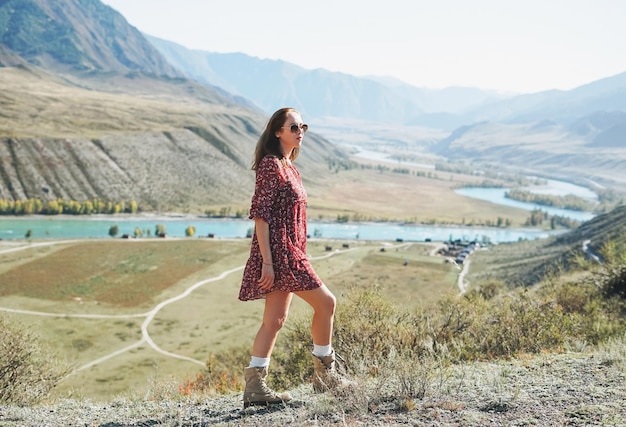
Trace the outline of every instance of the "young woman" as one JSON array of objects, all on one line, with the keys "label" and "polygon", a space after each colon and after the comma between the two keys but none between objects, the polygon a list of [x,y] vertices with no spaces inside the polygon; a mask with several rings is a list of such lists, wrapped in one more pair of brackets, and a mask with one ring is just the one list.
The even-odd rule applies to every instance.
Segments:
[{"label": "young woman", "polygon": [[264,299],[265,305],[262,323],[254,340],[250,365],[245,370],[244,408],[251,405],[266,405],[291,401],[290,394],[273,392],[266,383],[271,354],[279,332],[286,320],[293,295],[300,297],[313,307],[312,331],[314,371],[313,386],[316,393],[347,385],[348,381],[338,374],[335,368],[335,355],[331,343],[336,299],[315,272],[306,254],[307,225],[306,220],[306,195],[299,172],[293,164],[299,152],[307,126],[303,123],[300,113],[292,108],[283,108],[273,114],[257,144],[252,169],[256,171],[256,185],[251,204],[250,217],[255,223],[255,231],[252,240],[250,255],[244,271],[239,297],[242,301]]}]

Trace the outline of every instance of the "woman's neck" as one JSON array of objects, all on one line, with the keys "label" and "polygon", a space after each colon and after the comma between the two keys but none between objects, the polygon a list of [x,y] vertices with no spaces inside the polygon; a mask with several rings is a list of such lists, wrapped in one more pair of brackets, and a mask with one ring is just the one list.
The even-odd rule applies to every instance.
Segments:
[{"label": "woman's neck", "polygon": [[292,150],[290,150],[286,151],[281,148],[281,152],[284,158],[289,160],[291,158]]}]

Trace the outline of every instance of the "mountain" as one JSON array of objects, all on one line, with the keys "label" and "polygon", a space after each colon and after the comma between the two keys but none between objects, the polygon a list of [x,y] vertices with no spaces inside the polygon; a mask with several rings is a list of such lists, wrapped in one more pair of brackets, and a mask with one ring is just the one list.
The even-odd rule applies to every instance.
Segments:
[{"label": "mountain", "polygon": [[328,117],[398,124],[417,124],[436,127],[451,126],[433,113],[443,113],[452,118],[455,114],[489,101],[502,98],[502,95],[471,88],[449,88],[438,90],[418,88],[392,78],[374,77],[358,77],[322,69],[309,70],[280,60],[261,59],[240,53],[216,53],[189,49],[175,43],[147,35],[147,39],[175,66],[189,77],[201,82],[221,87],[228,91],[248,98],[266,112],[274,111],[278,106],[291,105],[298,109],[308,118],[317,119]]},{"label": "mountain", "polygon": [[464,117],[467,123],[483,121],[496,121],[514,123],[522,123],[548,119],[567,124],[577,121],[580,117],[589,115],[599,111],[626,111],[626,72],[609,77],[566,91],[551,90],[533,94],[521,95],[512,98],[491,103],[475,108]]},{"label": "mountain", "polygon": [[588,141],[588,145],[599,147],[622,148],[626,147],[626,112],[621,111],[607,112],[601,111],[581,118],[568,127],[571,132],[586,137]]},{"label": "mountain", "polygon": [[98,73],[114,72],[118,73],[139,72],[156,76],[182,77],[181,73],[168,63],[141,34],[137,29],[129,25],[121,14],[98,0],[7,0],[0,2],[0,44],[30,63],[56,72],[87,73]]},{"label": "mountain", "polygon": [[[267,118],[254,110],[232,104],[206,101],[205,97],[213,99],[211,90],[191,81],[136,80],[137,87],[122,91],[125,80],[119,79],[114,92],[93,87],[79,87],[37,68],[19,67],[0,68],[0,102],[3,106],[0,116],[0,199],[23,200],[28,198],[86,200],[96,198],[115,201],[136,200],[143,209],[161,211],[200,210],[212,205],[226,205],[247,206],[254,187],[254,173],[249,169],[256,142]],[[327,173],[328,159],[342,159],[343,153],[319,135],[308,133],[307,148],[297,162],[306,179],[321,182]]]},{"label": "mountain", "polygon": [[[96,0],[11,0],[0,2],[0,64],[0,194],[0,199],[21,200],[29,198],[85,200],[95,198],[114,201],[135,199],[144,210],[197,211],[214,205],[246,207],[254,187],[254,172],[249,170],[256,142],[268,117],[248,101],[223,90],[188,79],[166,61],[150,43],[117,12]],[[298,163],[306,180],[323,181],[330,161],[343,161],[344,153],[319,135],[308,133],[308,146]]]},{"label": "mountain", "polygon": [[[253,184],[245,164],[269,112],[288,104],[300,109],[307,118],[333,124],[333,137],[401,149],[409,154],[432,150],[441,156],[478,165],[485,162],[509,166],[523,172],[576,180],[589,180],[615,188],[623,188],[626,159],[624,112],[626,73],[566,91],[550,91],[501,99],[501,95],[465,88],[453,88],[432,91],[407,85],[394,79],[379,77],[356,77],[319,69],[309,71],[283,61],[262,60],[241,54],[218,54],[189,50],[169,42],[145,37],[118,13],[98,0],[3,0],[0,5],[0,110],[0,197],[65,197],[138,198],[153,208],[182,206],[188,196],[189,205],[222,204],[246,199]],[[323,181],[329,162],[344,162],[346,153],[313,132],[306,139],[314,143],[304,152],[303,175]],[[180,186],[190,183],[208,185],[212,190],[185,195]],[[91,158],[105,155],[114,162],[91,162]],[[443,132],[424,132],[424,126],[447,130]],[[155,193],[155,184],[163,190]]]},{"label": "mountain", "polygon": [[[471,88],[451,88],[432,90],[414,87],[392,78],[384,77],[359,78],[322,70],[307,70],[282,61],[264,60],[238,53],[224,54],[190,50],[170,42],[147,36],[159,51],[173,64],[193,79],[210,83],[246,97],[267,112],[277,105],[296,105],[308,119],[317,120],[315,124],[339,139],[346,135],[355,140],[355,127],[360,130],[362,143],[374,144],[378,123],[386,124],[380,144],[396,144],[398,150],[428,151],[453,160],[504,165],[520,173],[539,174],[589,184],[589,180],[614,188],[619,188],[626,184],[622,171],[626,165],[626,139],[626,126],[619,115],[626,112],[626,73],[582,86],[569,91],[548,91],[526,95],[498,94]],[[434,143],[424,128],[432,128],[450,132],[449,136]],[[596,123],[584,132],[584,121]],[[600,126],[602,116],[613,125]]]},{"label": "mountain", "polygon": [[547,120],[568,124],[597,111],[626,111],[626,73],[599,80],[568,91],[553,90],[521,95],[506,94],[474,88],[452,87],[436,90],[415,87],[393,78],[373,76],[356,77],[320,69],[308,70],[280,60],[259,59],[240,53],[223,54],[189,49],[175,43],[146,35],[148,40],[174,65],[191,78],[221,87],[230,92],[245,96],[266,111],[272,110],[276,105],[292,104],[310,116],[317,118],[326,116],[341,117],[399,124],[411,124],[449,129],[484,121],[512,123],[526,123]]},{"label": "mountain", "polygon": [[358,77],[319,69],[308,70],[280,60],[259,59],[240,53],[223,54],[189,49],[174,43],[146,35],[147,39],[175,66],[190,78],[217,86],[249,99],[266,112],[273,111],[278,105],[292,105],[314,120],[329,117],[366,122],[428,127],[452,131],[458,127],[486,121],[506,123],[535,123],[548,120],[567,125],[598,111],[626,111],[626,73],[604,79],[567,91],[554,90],[524,95],[505,94],[473,88],[453,87],[435,90],[415,87],[393,78],[372,76]]},{"label": "mountain", "polygon": [[319,118],[327,116],[351,118],[379,121],[402,120],[418,109],[416,105],[385,90],[385,86],[368,79],[360,79],[346,74],[329,72],[322,69],[308,70],[286,62],[277,60],[263,60],[240,53],[222,54],[190,50],[170,42],[150,37],[148,38],[170,62],[185,73],[189,77],[201,82],[219,86],[228,91],[248,98],[266,112],[271,112],[284,105],[288,105],[298,109],[306,118]]},{"label": "mountain", "polygon": [[[626,122],[624,113],[594,113],[569,126],[546,120],[540,122],[516,123],[481,122],[459,128],[448,137],[433,146],[433,151],[450,159],[477,164],[484,163],[501,164],[525,174],[540,174],[571,181],[575,181],[588,186],[592,182],[617,189],[626,188],[626,176],[623,172],[626,168],[626,141],[624,131]],[[603,124],[598,129],[589,123]]]}]

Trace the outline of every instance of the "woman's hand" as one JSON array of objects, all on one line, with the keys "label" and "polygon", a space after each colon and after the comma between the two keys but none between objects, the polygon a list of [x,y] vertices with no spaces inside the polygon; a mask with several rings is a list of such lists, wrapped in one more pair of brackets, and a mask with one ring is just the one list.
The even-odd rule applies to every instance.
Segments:
[{"label": "woman's hand", "polygon": [[258,282],[261,289],[266,291],[271,289],[274,283],[275,275],[273,265],[269,264],[263,263],[262,267],[261,276]]}]

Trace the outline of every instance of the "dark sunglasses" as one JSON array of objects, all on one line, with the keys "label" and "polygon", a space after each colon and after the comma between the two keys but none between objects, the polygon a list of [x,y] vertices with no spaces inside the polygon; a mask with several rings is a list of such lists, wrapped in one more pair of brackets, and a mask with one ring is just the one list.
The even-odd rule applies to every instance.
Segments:
[{"label": "dark sunglasses", "polygon": [[303,133],[307,132],[308,128],[308,125],[306,124],[293,124],[289,126],[283,126],[280,128],[288,128],[293,133],[298,133],[299,130],[302,130]]}]

